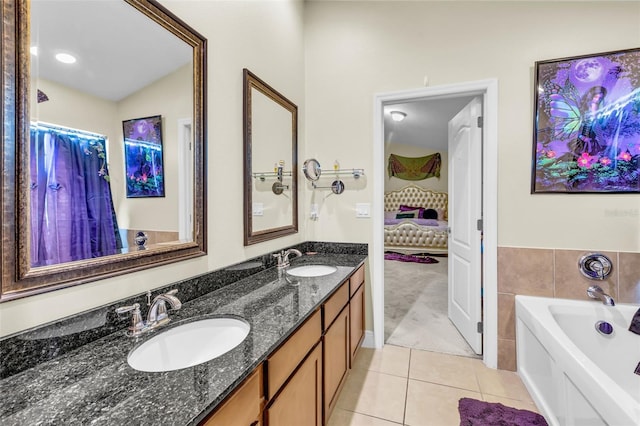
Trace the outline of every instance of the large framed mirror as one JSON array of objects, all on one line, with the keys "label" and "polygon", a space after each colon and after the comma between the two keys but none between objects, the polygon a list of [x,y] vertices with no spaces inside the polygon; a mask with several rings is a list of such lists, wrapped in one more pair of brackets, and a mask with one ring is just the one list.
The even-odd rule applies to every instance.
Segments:
[{"label": "large framed mirror", "polygon": [[191,258],[206,254],[205,148],[206,144],[206,39],[154,0],[119,0],[78,2],[70,0],[2,0],[2,148],[2,246],[1,302]]},{"label": "large framed mirror", "polygon": [[244,171],[244,244],[249,245],[277,238],[298,232],[297,163],[297,106],[250,71],[244,68],[243,73],[244,90],[243,116],[244,126],[244,154],[245,158]]}]

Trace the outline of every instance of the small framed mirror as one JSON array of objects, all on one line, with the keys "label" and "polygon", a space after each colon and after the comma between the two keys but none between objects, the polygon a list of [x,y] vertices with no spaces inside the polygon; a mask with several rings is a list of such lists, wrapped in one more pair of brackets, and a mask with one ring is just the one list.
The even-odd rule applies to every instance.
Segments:
[{"label": "small framed mirror", "polygon": [[244,107],[243,111],[244,131],[244,193],[244,244],[249,245],[277,238],[298,232],[297,167],[297,106],[247,69],[243,69]]}]

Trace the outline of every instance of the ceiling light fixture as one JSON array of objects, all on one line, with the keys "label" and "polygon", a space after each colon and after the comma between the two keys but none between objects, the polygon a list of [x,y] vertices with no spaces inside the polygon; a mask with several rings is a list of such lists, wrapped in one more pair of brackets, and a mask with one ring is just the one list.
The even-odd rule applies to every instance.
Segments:
[{"label": "ceiling light fixture", "polygon": [[391,111],[390,114],[392,119],[397,122],[404,120],[407,114],[399,111]]},{"label": "ceiling light fixture", "polygon": [[73,55],[65,53],[59,53],[55,55],[56,59],[61,62],[67,64],[72,64],[76,62],[76,58]]}]

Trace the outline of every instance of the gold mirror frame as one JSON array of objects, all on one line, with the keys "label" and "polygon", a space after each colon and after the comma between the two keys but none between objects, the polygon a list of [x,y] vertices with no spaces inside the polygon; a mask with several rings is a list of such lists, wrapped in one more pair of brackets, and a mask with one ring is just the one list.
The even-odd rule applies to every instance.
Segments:
[{"label": "gold mirror frame", "polygon": [[193,48],[193,88],[194,110],[193,124],[194,160],[194,218],[193,241],[169,246],[42,267],[32,268],[30,264],[29,247],[28,193],[27,188],[29,143],[25,143],[29,134],[29,81],[30,73],[29,33],[30,27],[29,0],[2,0],[2,121],[2,147],[1,156],[3,171],[0,175],[0,185],[2,192],[2,203],[0,211],[2,220],[0,253],[2,269],[1,277],[0,302],[7,301],[46,292],[191,258],[206,255],[206,71],[206,39],[154,0],[123,0],[176,36]]},{"label": "gold mirror frame", "polygon": [[[244,156],[245,160],[244,169],[244,242],[245,246],[278,238],[298,232],[298,211],[297,176],[297,106],[282,95],[247,69],[243,69],[243,113],[244,135]],[[252,160],[253,156],[252,149],[252,104],[251,91],[252,87],[257,90],[275,103],[291,113],[292,117],[291,128],[291,192],[292,212],[291,225],[264,229],[257,231],[253,229],[253,202],[252,197],[253,179]],[[274,194],[279,194],[274,187]]]}]

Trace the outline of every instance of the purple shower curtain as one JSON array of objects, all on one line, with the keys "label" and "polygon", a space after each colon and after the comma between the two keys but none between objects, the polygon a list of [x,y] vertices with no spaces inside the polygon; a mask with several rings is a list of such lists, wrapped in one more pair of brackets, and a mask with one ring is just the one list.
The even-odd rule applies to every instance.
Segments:
[{"label": "purple shower curtain", "polygon": [[31,126],[30,172],[31,178],[31,266],[42,266],[119,253],[122,246],[118,230],[109,182],[105,178],[108,174],[104,159],[99,157],[100,152],[104,153],[105,140],[39,126]]}]

